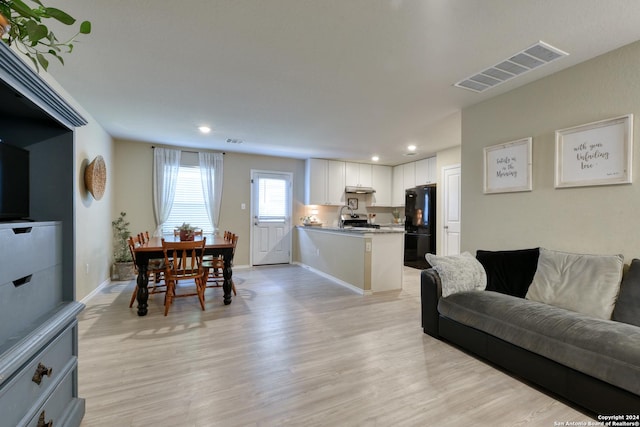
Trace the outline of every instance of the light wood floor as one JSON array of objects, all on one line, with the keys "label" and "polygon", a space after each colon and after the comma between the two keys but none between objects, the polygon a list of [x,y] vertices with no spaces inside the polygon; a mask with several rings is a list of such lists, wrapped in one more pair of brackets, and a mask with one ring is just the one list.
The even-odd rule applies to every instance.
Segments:
[{"label": "light wood floor", "polygon": [[114,282],[89,302],[79,321],[79,395],[86,399],[86,413],[82,426],[424,426],[553,426],[555,421],[588,421],[588,416],[448,344],[424,335],[420,326],[419,271],[406,267],[403,291],[362,296],[297,266],[278,266],[234,271],[238,295],[228,307],[222,304],[222,289],[208,289],[206,311],[200,311],[196,297],[177,299],[167,317],[163,316],[161,293],[150,297],[149,314],[141,319],[128,305],[134,282]]}]

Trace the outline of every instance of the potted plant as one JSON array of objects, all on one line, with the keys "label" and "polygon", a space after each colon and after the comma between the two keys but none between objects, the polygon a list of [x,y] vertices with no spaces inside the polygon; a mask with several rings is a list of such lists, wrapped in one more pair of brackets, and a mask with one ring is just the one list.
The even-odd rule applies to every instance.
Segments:
[{"label": "potted plant", "polygon": [[194,235],[195,227],[189,226],[191,225],[187,223],[183,223],[182,225],[178,227],[181,242],[182,241],[193,241],[194,239]]},{"label": "potted plant", "polygon": [[128,240],[131,235],[129,228],[130,223],[125,220],[126,214],[125,212],[121,212],[119,217],[116,220],[112,221],[113,239],[113,248],[114,266],[112,276],[112,280],[133,280],[136,276],[131,253],[129,249]]},{"label": "potted plant", "polygon": [[76,20],[66,12],[56,8],[44,6],[41,0],[27,0],[35,6],[33,8],[22,0],[0,0],[0,37],[4,43],[10,46],[15,43],[17,50],[26,55],[33,63],[39,72],[40,66],[46,71],[49,64],[48,56],[58,59],[64,66],[64,61],[61,54],[72,52],[75,40],[80,34],[89,34],[91,30],[91,24],[88,20],[81,23],[76,34],[65,41],[59,41],[55,34],[43,22],[51,18],[63,24],[70,26],[75,24]]}]

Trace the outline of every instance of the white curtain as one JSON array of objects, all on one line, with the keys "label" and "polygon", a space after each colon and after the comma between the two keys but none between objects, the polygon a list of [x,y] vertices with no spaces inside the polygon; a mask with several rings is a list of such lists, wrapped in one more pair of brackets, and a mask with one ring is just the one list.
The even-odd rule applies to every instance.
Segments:
[{"label": "white curtain", "polygon": [[154,148],[153,184],[154,208],[154,213],[157,227],[153,235],[158,236],[162,236],[162,226],[169,216],[173,204],[178,173],[180,166],[181,151],[177,150],[160,148]]},{"label": "white curtain", "polygon": [[214,230],[214,234],[218,232],[218,228],[223,184],[223,154],[219,153],[199,152],[199,162],[205,207]]}]

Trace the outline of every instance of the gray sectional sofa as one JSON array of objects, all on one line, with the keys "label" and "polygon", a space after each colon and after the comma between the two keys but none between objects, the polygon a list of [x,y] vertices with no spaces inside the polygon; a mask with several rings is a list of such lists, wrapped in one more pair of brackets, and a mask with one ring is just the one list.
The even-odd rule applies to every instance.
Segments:
[{"label": "gray sectional sofa", "polygon": [[[465,263],[476,263],[481,271],[461,275],[463,281],[473,281],[476,273],[485,275],[485,287],[477,284],[467,289],[448,289],[451,285],[442,281],[454,281],[459,269],[456,264],[438,265],[442,257],[430,259],[434,267],[421,272],[422,324],[425,333],[450,342],[469,351],[598,415],[640,414],[640,260],[633,260],[626,274],[622,277],[622,259],[604,259],[608,267],[602,269],[598,264],[602,259],[554,252],[538,248],[512,251],[478,251],[474,259],[462,258]],[[556,286],[554,281],[562,282],[562,276],[570,276],[564,268],[580,269],[582,276],[572,276],[580,285],[551,290],[560,294],[547,297],[542,282]],[[548,260],[559,255],[563,258],[549,269]],[[538,301],[551,297],[551,303]],[[597,280],[600,276],[607,278],[604,282]],[[563,307],[571,304],[575,306],[570,309]],[[594,270],[588,270],[594,265],[599,266]]]}]

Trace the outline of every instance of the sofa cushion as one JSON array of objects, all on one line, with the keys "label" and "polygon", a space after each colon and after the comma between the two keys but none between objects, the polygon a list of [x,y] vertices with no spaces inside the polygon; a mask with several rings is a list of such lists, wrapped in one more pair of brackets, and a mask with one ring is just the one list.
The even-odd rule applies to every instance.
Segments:
[{"label": "sofa cushion", "polygon": [[589,316],[538,302],[514,297],[500,293],[487,291],[488,292],[461,292],[439,300],[438,308],[440,314],[460,323],[485,332],[503,340],[624,389],[640,395],[640,328],[623,323],[593,318]]},{"label": "sofa cushion", "polygon": [[526,295],[527,299],[545,303],[602,319],[611,319],[614,306],[619,291],[623,268],[623,255],[592,255],[568,253],[541,248],[536,272],[532,283]]},{"label": "sofa cushion", "polygon": [[484,290],[486,286],[486,274],[481,264],[467,251],[459,255],[439,256],[428,253],[425,256],[426,260],[440,276],[442,287],[442,296],[445,297],[458,292],[473,290]]},{"label": "sofa cushion", "polygon": [[628,271],[624,276],[620,289],[619,295],[613,312],[612,319],[618,321],[638,326],[640,326],[640,259],[633,259],[631,263]]},{"label": "sofa cushion", "polygon": [[531,283],[532,283],[537,266],[539,254],[539,248],[514,250],[498,251],[477,250],[476,257],[483,266],[487,276],[487,283],[486,290],[494,291],[510,295],[524,298]]}]

